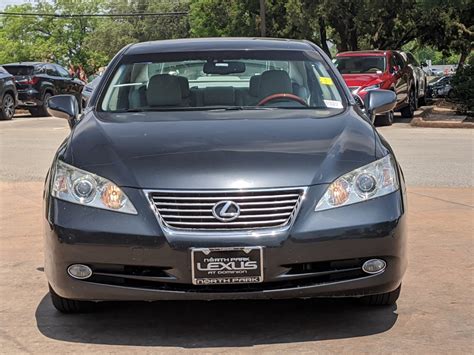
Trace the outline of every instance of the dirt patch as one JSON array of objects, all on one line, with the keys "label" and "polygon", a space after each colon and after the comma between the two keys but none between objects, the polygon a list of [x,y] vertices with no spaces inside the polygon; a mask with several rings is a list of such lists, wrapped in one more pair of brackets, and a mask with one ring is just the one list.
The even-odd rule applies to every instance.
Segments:
[{"label": "dirt patch", "polygon": [[474,123],[471,117],[464,115],[458,115],[457,104],[441,99],[436,101],[430,106],[425,106],[419,109],[415,114],[415,116],[410,123],[412,126],[421,127],[446,128],[474,128]]}]

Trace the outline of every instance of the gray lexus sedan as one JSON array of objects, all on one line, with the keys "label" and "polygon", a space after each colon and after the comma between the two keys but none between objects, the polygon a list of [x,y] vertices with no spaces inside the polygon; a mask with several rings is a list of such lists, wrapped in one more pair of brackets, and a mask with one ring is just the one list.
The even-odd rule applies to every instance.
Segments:
[{"label": "gray lexus sedan", "polygon": [[311,42],[279,39],[223,38],[171,40],[133,44],[122,49],[111,62],[80,116],[76,97],[65,95],[52,97],[48,104],[51,115],[67,119],[72,131],[59,148],[47,176],[44,194],[45,218],[45,268],[53,304],[61,312],[81,312],[89,310],[100,301],[258,299],[327,297],[356,297],[371,305],[388,305],[397,302],[406,265],[406,202],[403,175],[391,148],[371,125],[371,116],[392,110],[396,100],[394,92],[373,89],[365,99],[365,112],[361,111],[339,74],[323,51]]}]

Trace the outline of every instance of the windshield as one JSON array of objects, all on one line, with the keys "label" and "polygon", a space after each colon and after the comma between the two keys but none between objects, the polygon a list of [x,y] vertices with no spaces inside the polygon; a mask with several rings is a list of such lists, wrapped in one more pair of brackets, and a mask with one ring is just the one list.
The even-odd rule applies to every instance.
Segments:
[{"label": "windshield", "polygon": [[108,82],[99,103],[99,109],[108,112],[142,111],[197,110],[270,108],[275,109],[324,109],[328,111],[341,110],[344,106],[342,98],[331,71],[316,52],[301,52],[281,51],[241,51],[165,53],[158,55],[140,55],[125,57]]},{"label": "windshield", "polygon": [[350,74],[371,73],[382,74],[385,70],[385,57],[379,56],[356,56],[350,57],[343,56],[345,57],[337,57],[334,63],[341,74]]}]

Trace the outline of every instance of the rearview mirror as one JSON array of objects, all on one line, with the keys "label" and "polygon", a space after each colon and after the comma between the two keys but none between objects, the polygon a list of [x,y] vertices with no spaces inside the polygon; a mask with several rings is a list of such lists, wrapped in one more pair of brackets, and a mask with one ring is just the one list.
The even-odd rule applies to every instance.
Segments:
[{"label": "rearview mirror", "polygon": [[47,110],[50,115],[54,117],[59,118],[67,119],[71,129],[77,122],[79,111],[79,106],[76,97],[72,95],[58,95],[50,98],[47,103]]},{"label": "rearview mirror", "polygon": [[379,90],[372,90],[367,93],[364,103],[368,114],[371,118],[378,114],[381,114],[393,110],[396,104],[396,95],[393,91],[387,90],[377,89]]},{"label": "rearview mirror", "polygon": [[216,62],[212,61],[209,61],[204,64],[203,71],[206,74],[214,74],[225,75],[245,72],[246,68],[245,63],[241,62],[233,61],[220,61]]}]

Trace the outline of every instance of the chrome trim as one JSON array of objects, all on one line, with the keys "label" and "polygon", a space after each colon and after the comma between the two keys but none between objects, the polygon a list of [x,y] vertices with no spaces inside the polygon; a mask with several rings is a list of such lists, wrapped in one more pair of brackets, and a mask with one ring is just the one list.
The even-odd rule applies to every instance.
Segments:
[{"label": "chrome trim", "polygon": [[[204,217],[206,216],[201,216],[201,219],[208,219],[213,217],[218,220],[222,222],[229,222],[238,219],[240,215],[240,206],[236,203],[230,200],[225,200],[227,201],[222,201],[218,202],[213,206],[212,211],[212,216]],[[162,214],[163,218],[166,218],[166,216],[169,218],[174,218],[195,219],[195,216],[176,216],[164,215]],[[236,212],[227,212],[230,206],[233,206],[236,210]],[[219,211],[217,211],[217,208],[222,205],[223,205],[222,209]]]},{"label": "chrome trim", "polygon": [[[199,200],[203,200],[207,201],[210,200],[214,200],[220,202],[226,198],[222,197],[207,196],[199,197],[178,197],[164,196],[159,198],[161,200]],[[249,197],[241,196],[236,196],[231,198],[232,200],[236,200],[249,199],[247,200],[256,199],[261,199],[269,196],[247,196]],[[271,195],[272,198],[291,197],[299,197],[301,194],[285,194],[281,195]],[[192,193],[201,193],[196,191],[190,192],[192,191],[185,191]],[[223,192],[214,191],[217,193],[224,193]],[[242,190],[238,190],[234,192],[239,192]],[[203,193],[208,193],[206,192],[200,192]],[[246,191],[245,189],[241,191]]]},{"label": "chrome trim", "polygon": [[[84,264],[80,264],[76,263],[77,264],[72,264],[68,266],[67,271],[68,275],[73,278],[79,280],[84,280],[89,279],[93,274],[93,272],[90,266]],[[89,272],[89,275],[87,276],[81,276],[81,277],[73,275],[70,270],[74,266],[81,266],[87,268]]]},{"label": "chrome trim", "polygon": [[[371,275],[375,275],[380,274],[384,272],[387,266],[387,264],[385,260],[376,258],[377,259],[370,259],[364,262],[361,268],[363,272],[364,272]],[[384,265],[383,268],[378,271],[372,272],[365,270],[364,267],[368,262],[372,262],[370,261],[382,261]]]},{"label": "chrome trim", "polygon": [[[143,190],[152,211],[157,219],[159,225],[165,236],[170,237],[206,236],[211,237],[219,237],[224,235],[230,237],[257,237],[280,234],[290,229],[294,223],[300,210],[302,203],[306,197],[308,187],[288,187],[286,188],[250,189],[233,189],[211,190],[187,190],[147,189]],[[242,193],[247,192],[251,193],[260,192],[287,191],[290,190],[299,190],[301,194],[293,194],[299,198],[281,201],[269,202],[239,202],[239,206],[251,206],[259,204],[270,204],[295,203],[293,210],[287,219],[288,223],[281,226],[266,227],[264,226],[252,229],[215,229],[205,230],[199,229],[195,230],[183,228],[175,228],[168,225],[160,213],[163,209],[158,210],[152,197],[153,193],[196,193]],[[162,203],[164,204],[181,205],[185,206],[189,205],[194,206],[214,206],[215,203],[170,203]],[[212,211],[211,209],[199,211]],[[243,208],[241,212],[247,210]],[[246,223],[244,222],[234,222],[237,223]],[[222,200],[226,199],[223,196]]]}]

